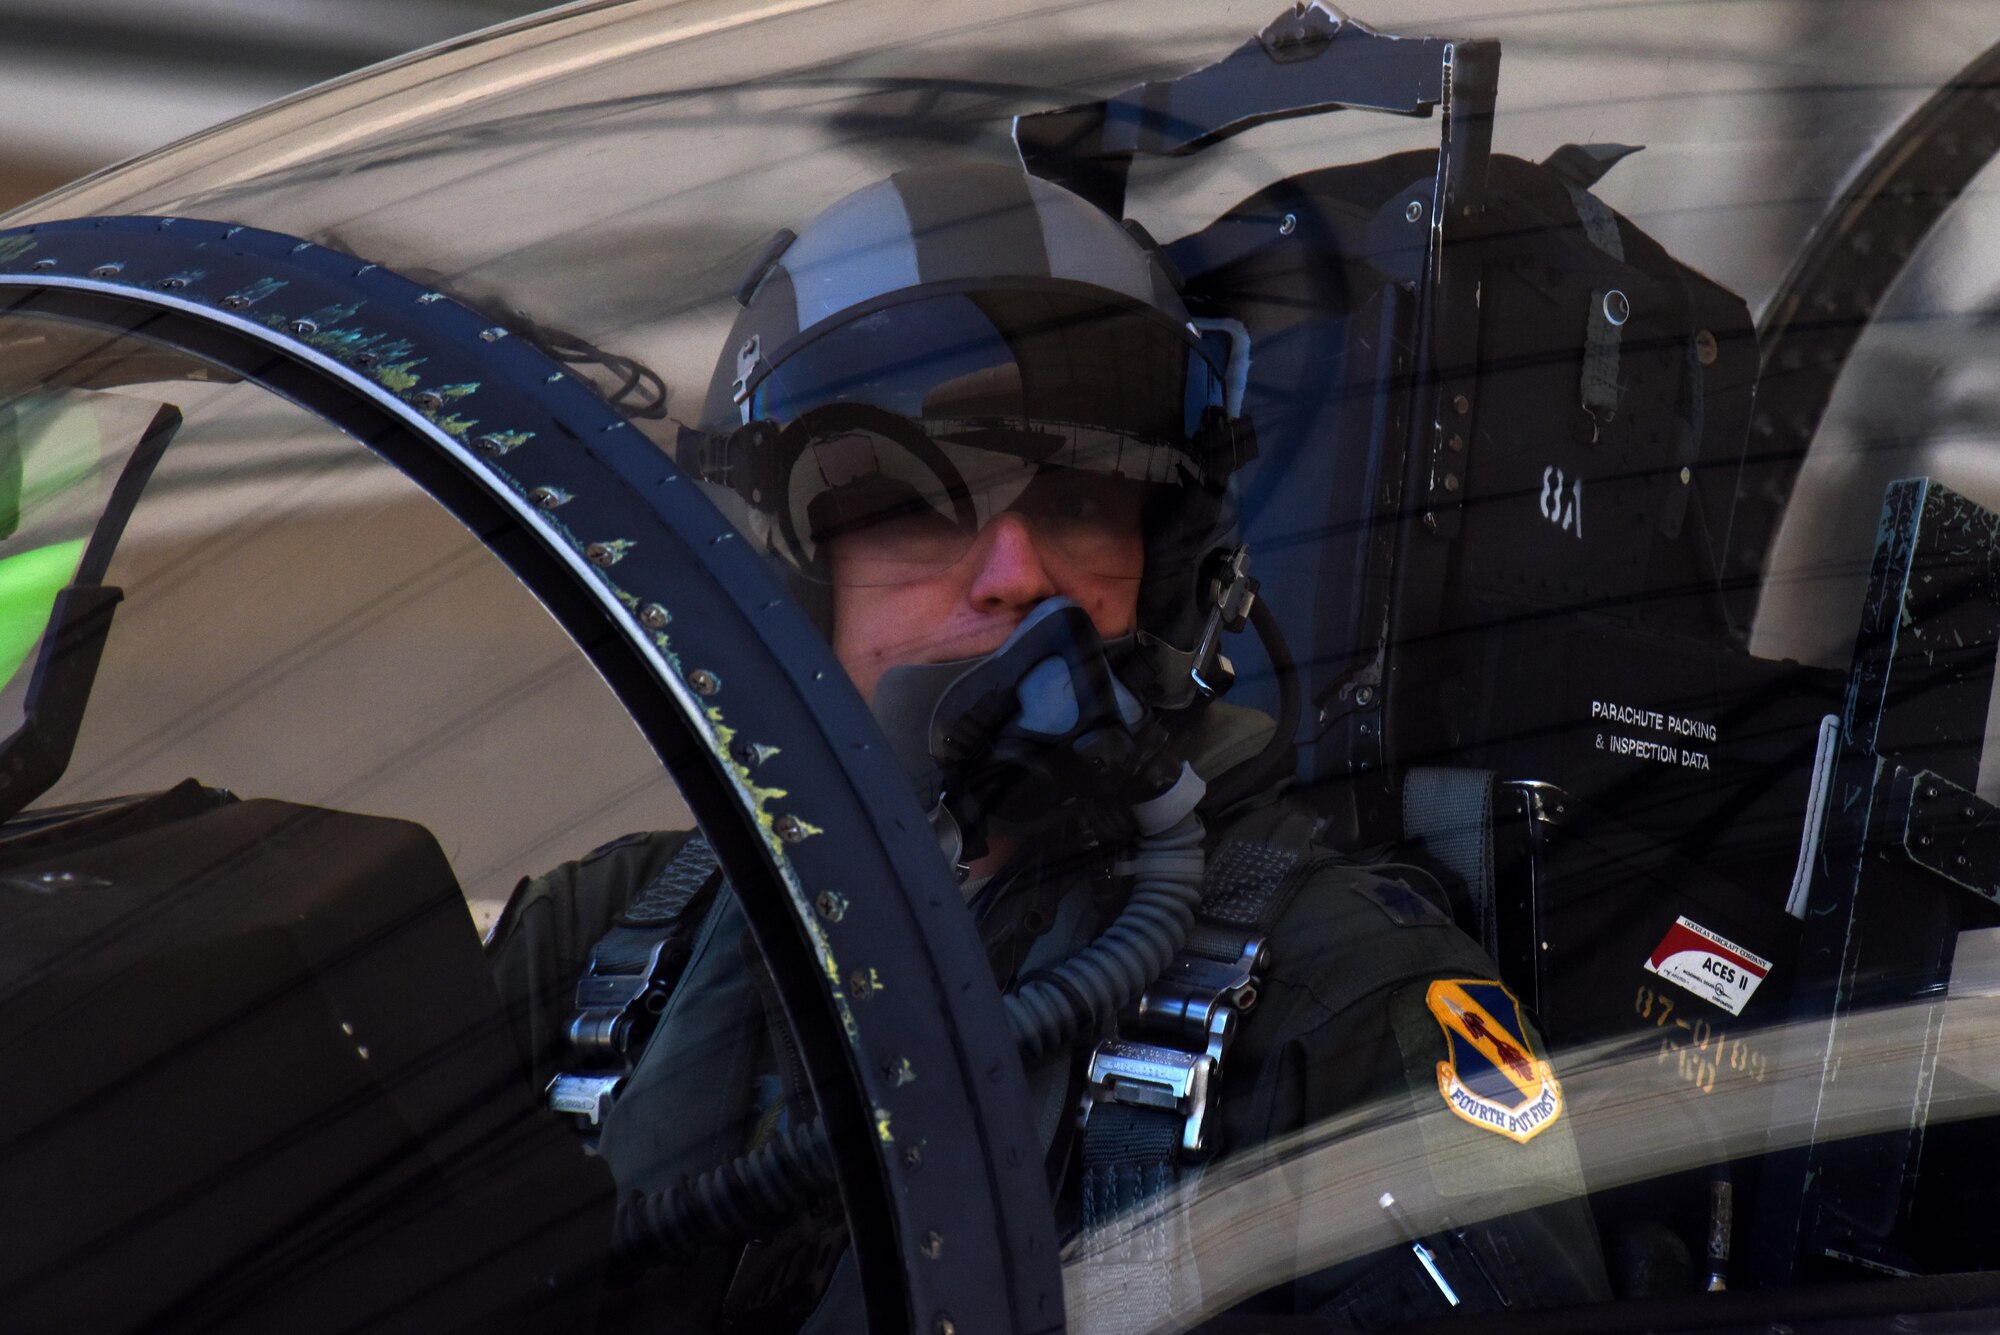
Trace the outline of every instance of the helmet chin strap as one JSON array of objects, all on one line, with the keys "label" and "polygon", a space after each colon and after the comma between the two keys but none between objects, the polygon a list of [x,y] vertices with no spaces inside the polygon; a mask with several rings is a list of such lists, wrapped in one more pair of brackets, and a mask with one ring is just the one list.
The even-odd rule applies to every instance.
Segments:
[{"label": "helmet chin strap", "polygon": [[1131,636],[1104,643],[1084,611],[1071,599],[1057,596],[1038,604],[998,649],[980,658],[889,668],[878,681],[872,709],[932,820],[945,854],[956,865],[984,853],[989,832],[1025,832],[1062,815],[1072,815],[1107,834],[1123,835],[1132,804],[1169,787],[1177,775],[1159,756],[1166,734],[1113,669],[1113,659],[1131,655]]}]

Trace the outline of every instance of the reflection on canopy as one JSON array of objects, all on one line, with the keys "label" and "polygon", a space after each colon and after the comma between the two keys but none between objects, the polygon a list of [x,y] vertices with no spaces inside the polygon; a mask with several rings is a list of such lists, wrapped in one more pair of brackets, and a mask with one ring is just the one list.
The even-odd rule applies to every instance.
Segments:
[{"label": "reflection on canopy", "polygon": [[[1151,1335],[1165,1335],[1297,1277],[1389,1248],[1431,1235],[1568,1197],[1573,1192],[1560,1181],[1513,1181],[1499,1192],[1398,1199],[1408,1226],[1380,1204],[1384,1181],[1487,1179],[1489,1147],[1465,1141],[1457,1160],[1436,1158],[1444,1139],[1427,1134],[1454,1117],[1441,1102],[1412,1117],[1404,1107],[1361,1107],[1273,1142],[1251,1157],[1225,1160],[1195,1184],[1164,1195],[1143,1211],[1071,1240],[1063,1253],[1072,1331],[1118,1329],[1128,1281],[1154,1285],[1165,1268],[1194,1267],[1200,1304],[1144,1328]],[[1980,994],[1862,1012],[1844,1022],[1858,1059],[1843,1064],[1837,1101],[1822,1105],[1800,1092],[1817,1092],[1828,1024],[1813,1019],[1734,1034],[1735,1042],[1770,1057],[1756,1079],[1742,1072],[1686,1077],[1692,1044],[1669,1037],[1656,1048],[1617,1038],[1557,1053],[1580,1159],[1593,1194],[1702,1166],[1898,1129],[1908,1123],[1911,1100],[1903,1066],[1912,1056],[1937,1051],[1941,1068],[1928,1107],[1934,1126],[2000,1115],[2000,995]],[[1606,1328],[1626,1329],[1633,1315],[1606,1309]],[[1131,1257],[1151,1258],[1136,1278],[1126,1262]],[[1724,1307],[1714,1306],[1708,1323],[1731,1319]]]}]

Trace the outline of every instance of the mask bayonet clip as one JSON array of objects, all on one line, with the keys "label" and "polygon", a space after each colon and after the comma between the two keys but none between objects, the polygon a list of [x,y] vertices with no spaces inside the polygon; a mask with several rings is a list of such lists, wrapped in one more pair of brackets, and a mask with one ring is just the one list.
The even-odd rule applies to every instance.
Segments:
[{"label": "mask bayonet clip", "polygon": [[1248,573],[1249,548],[1242,544],[1217,564],[1209,580],[1210,610],[1193,652],[1190,676],[1197,691],[1208,700],[1224,694],[1234,682],[1234,669],[1228,658],[1221,653],[1221,637],[1224,632],[1240,632],[1246,624],[1257,597],[1258,581]]}]

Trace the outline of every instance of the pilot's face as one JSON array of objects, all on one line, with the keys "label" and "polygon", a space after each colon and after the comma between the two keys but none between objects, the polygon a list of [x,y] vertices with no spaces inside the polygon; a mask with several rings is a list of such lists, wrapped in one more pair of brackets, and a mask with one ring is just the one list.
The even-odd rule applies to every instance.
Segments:
[{"label": "pilot's face", "polygon": [[[842,534],[829,543],[833,589],[833,648],[865,699],[872,701],[879,677],[892,666],[976,657],[997,649],[1037,603],[1054,596],[1068,596],[1087,612],[1099,634],[1107,639],[1134,631],[1144,556],[1141,488],[1127,486],[1107,487],[1063,506],[1052,517],[1047,506],[1004,510],[985,524],[962,555],[940,570],[924,558],[927,535],[904,524],[885,523]],[[899,568],[925,572],[906,579],[886,579],[882,572]]]}]

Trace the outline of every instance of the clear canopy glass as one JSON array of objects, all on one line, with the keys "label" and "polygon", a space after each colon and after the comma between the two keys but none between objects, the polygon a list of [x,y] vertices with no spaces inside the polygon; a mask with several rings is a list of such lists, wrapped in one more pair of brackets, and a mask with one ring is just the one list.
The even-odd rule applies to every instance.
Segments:
[{"label": "clear canopy glass", "polygon": [[[1073,1330],[1183,1330],[1225,1313],[1364,1327],[1590,1307],[1604,1329],[1830,1321],[2000,1298],[1987,1232],[2000,1075],[2000,748],[1989,747],[2000,618],[1995,112],[1938,100],[2000,32],[1979,0],[1399,6],[1345,16],[1268,0],[933,4],[634,0],[576,5],[344,79],[47,197],[0,223],[146,215],[266,228],[401,273],[581,376],[733,523],[670,512],[690,545],[755,547],[807,615],[772,597],[765,658],[823,634],[880,726],[818,739],[916,792],[960,892],[921,907],[970,915],[1022,1061],[992,1067],[993,1100],[1035,1129]],[[617,1274],[599,1320],[845,1330],[866,1319],[851,1230],[882,1224],[831,1193],[819,1122],[840,1091],[808,1081],[774,969],[708,863],[681,859],[694,808],[590,658],[478,536],[345,430],[167,337],[106,338],[42,311],[0,314],[0,723],[33,730],[36,682],[110,516],[103,583],[125,591],[58,779],[0,831],[0,860],[176,785],[422,827],[481,927],[536,1100],[604,1158],[661,1267]],[[1015,121],[1159,83],[1129,109],[1135,137],[1174,119],[1161,87],[1263,35],[1247,59],[1387,69],[1436,34],[1453,91],[1421,117],[1327,109],[1132,161],[1105,253],[1159,279],[1144,295],[1064,269],[1054,223],[1035,262],[1066,283],[1058,320],[993,315],[1006,284],[926,272],[948,227],[908,188],[909,274],[766,342],[744,333],[790,244],[887,178],[922,168],[1021,165]],[[739,736],[726,722],[706,626],[675,620],[657,683],[709,727],[741,816],[779,853],[825,832],[777,810],[758,767],[799,739]],[[605,989],[644,905],[703,882],[687,972],[609,1006]],[[454,465],[493,495],[567,521],[568,493],[458,432]],[[899,1177],[982,1161],[843,1103]],[[874,888],[824,869],[785,885],[814,945]],[[900,979],[820,953],[838,1015],[905,1004]],[[918,1218],[897,1219],[914,1274],[961,1244]],[[117,282],[109,265],[4,275],[8,288]],[[576,1065],[616,1032],[662,1035],[625,1067]],[[446,414],[370,365],[353,374],[446,432]],[[1457,121],[1493,48],[1499,48],[1494,118]],[[679,1190],[709,1214],[645,1216],[631,1195]],[[561,530],[600,572],[626,556],[606,535]],[[898,1089],[931,1075],[892,1053],[865,1074]],[[256,321],[152,292],[183,320]],[[1949,190],[1908,163],[1971,162]],[[915,1330],[968,1331],[944,1310],[909,1312]],[[664,635],[668,610],[629,596],[625,611]],[[331,354],[294,323],[288,357]]]}]

